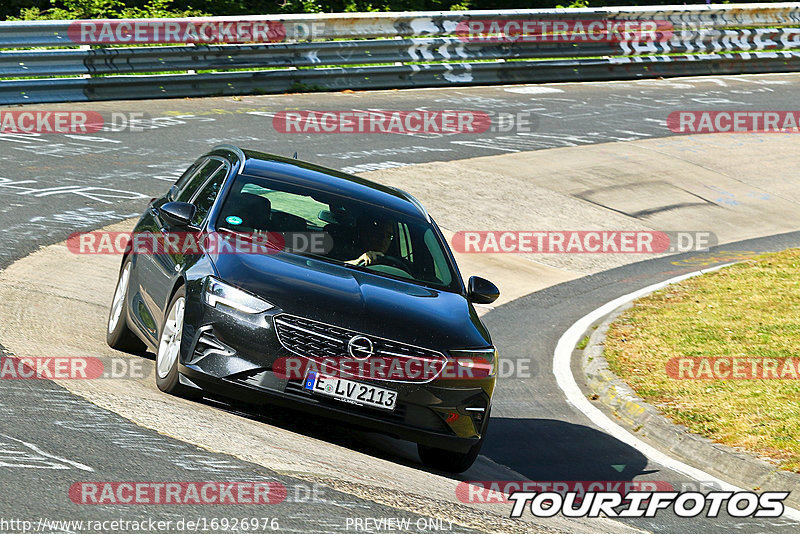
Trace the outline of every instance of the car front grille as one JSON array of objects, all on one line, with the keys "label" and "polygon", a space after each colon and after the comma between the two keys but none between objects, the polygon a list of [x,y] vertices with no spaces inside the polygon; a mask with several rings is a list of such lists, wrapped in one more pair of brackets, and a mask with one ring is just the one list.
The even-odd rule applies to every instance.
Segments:
[{"label": "car front grille", "polygon": [[[410,382],[423,383],[431,381],[441,374],[447,362],[447,358],[440,352],[382,338],[288,314],[279,314],[274,319],[277,335],[282,346],[294,354],[318,362],[339,362],[338,370],[343,377],[353,377],[400,382]],[[373,355],[365,359],[353,358],[348,352],[348,343],[355,337],[366,337],[371,343]]]}]

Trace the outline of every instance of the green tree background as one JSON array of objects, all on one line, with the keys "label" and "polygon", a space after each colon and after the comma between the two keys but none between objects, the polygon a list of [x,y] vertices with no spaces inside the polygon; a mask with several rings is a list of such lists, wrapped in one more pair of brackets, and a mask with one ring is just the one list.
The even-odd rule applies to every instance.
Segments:
[{"label": "green tree background", "polygon": [[[566,0],[252,0],[0,0],[0,19],[16,20],[98,18],[130,18],[211,15],[229,15],[322,12],[394,11],[460,10],[469,9],[514,9],[560,7],[570,7],[615,5],[628,6],[641,5],[676,4],[675,0],[647,0],[640,2],[625,0],[613,0],[606,2],[599,0],[572,0],[572,4],[560,5]],[[704,1],[684,3],[704,4]]]}]

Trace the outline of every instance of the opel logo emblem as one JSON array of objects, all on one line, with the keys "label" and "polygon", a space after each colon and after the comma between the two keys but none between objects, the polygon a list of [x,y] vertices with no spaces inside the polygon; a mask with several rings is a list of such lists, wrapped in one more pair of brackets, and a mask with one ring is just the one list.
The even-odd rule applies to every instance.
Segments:
[{"label": "opel logo emblem", "polygon": [[371,340],[364,336],[358,335],[351,338],[348,343],[347,346],[348,353],[355,359],[362,360],[369,358],[374,354],[374,349]]}]

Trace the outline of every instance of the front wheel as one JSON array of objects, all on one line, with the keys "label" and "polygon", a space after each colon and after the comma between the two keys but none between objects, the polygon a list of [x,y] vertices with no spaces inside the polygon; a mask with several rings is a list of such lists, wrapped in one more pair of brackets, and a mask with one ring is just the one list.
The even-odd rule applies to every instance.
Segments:
[{"label": "front wheel", "polygon": [[146,346],[129,327],[127,321],[128,296],[132,265],[129,257],[122,267],[110,309],[107,327],[107,344],[114,349],[126,352],[142,352],[146,351]]},{"label": "front wheel", "polygon": [[179,378],[178,365],[184,325],[185,291],[182,286],[172,298],[168,308],[161,334],[156,359],[156,384],[161,391],[175,395],[186,397],[198,397],[196,391],[180,384]]}]

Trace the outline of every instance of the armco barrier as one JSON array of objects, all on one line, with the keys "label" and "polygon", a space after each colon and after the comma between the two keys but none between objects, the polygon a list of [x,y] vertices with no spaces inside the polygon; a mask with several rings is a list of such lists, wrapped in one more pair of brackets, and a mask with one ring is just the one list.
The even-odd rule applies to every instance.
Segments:
[{"label": "armco barrier", "polygon": [[315,90],[398,88],[457,85],[623,79],[666,76],[800,71],[800,3],[658,7],[527,10],[335,14],[167,19],[0,22],[0,55],[0,104],[220,95]]}]

